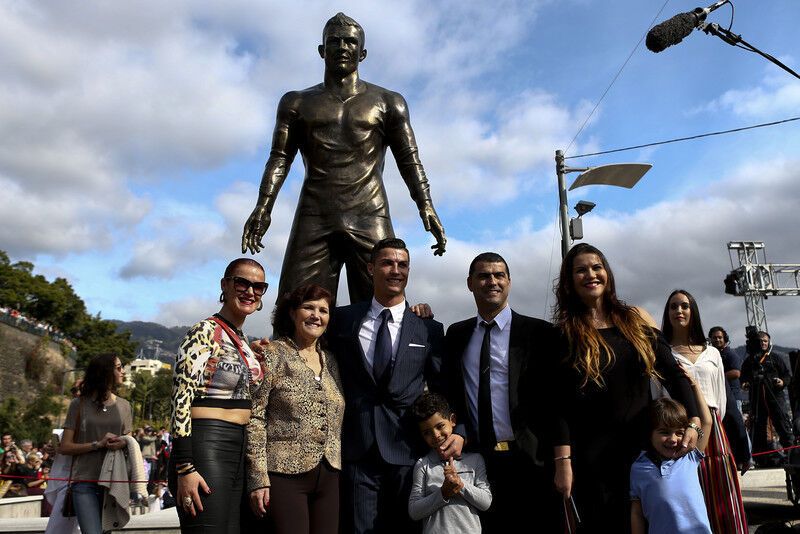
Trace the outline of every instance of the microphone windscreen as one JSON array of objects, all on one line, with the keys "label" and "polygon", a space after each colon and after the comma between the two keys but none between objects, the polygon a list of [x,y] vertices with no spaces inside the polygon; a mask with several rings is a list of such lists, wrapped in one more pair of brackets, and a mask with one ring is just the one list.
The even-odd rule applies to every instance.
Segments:
[{"label": "microphone windscreen", "polygon": [[698,23],[698,18],[693,12],[679,14],[653,27],[648,33],[646,39],[646,47],[653,52],[660,52],[668,47],[679,43],[697,27]]}]

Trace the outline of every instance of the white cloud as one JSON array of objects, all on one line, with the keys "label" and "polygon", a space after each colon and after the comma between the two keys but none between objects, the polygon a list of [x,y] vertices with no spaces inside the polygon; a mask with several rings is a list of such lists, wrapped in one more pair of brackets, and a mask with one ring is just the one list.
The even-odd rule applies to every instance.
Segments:
[{"label": "white cloud", "polygon": [[[599,247],[608,257],[616,277],[619,296],[632,304],[645,307],[660,324],[665,298],[675,288],[685,288],[698,299],[705,329],[717,324],[725,326],[738,343],[742,343],[746,319],[743,298],[724,295],[722,279],[731,269],[726,248],[727,241],[762,240],[766,243],[769,262],[800,263],[800,237],[792,226],[775,224],[800,206],[800,172],[797,160],[784,160],[766,169],[759,164],[746,165],[730,176],[686,193],[683,197],[653,205],[631,214],[590,214],[585,220],[587,241]],[[468,266],[473,257],[484,251],[496,251],[508,260],[512,276],[511,304],[517,311],[549,320],[553,304],[552,283],[557,278],[560,261],[559,237],[552,225],[536,230],[524,219],[508,221],[506,229],[495,229],[496,238],[483,237],[470,241],[450,239],[444,258],[434,258],[426,246],[412,247],[412,268],[407,292],[411,303],[429,302],[438,319],[446,325],[474,314],[474,303],[465,283]],[[800,346],[796,324],[800,318],[793,297],[776,297],[767,300],[768,325],[776,342],[783,345]],[[757,181],[761,187],[754,189],[751,185]]]},{"label": "white cloud", "polygon": [[[5,197],[4,216],[14,222],[3,245],[16,254],[47,253],[88,250],[108,245],[110,227],[136,225],[148,203],[131,191],[132,180],[183,168],[204,168],[221,164],[233,155],[255,150],[268,131],[263,95],[249,81],[253,58],[235,53],[229,36],[213,35],[192,24],[191,12],[161,4],[127,6],[104,4],[69,6],[17,2],[0,6],[0,66],[5,74],[0,82],[0,176],[12,194]],[[59,235],[59,239],[46,239],[46,235]]]},{"label": "white cloud", "polygon": [[149,209],[149,203],[145,200],[110,191],[103,196],[85,196],[82,191],[73,192],[56,190],[53,194],[36,195],[26,190],[18,184],[0,175],[0,211],[3,215],[3,222],[0,226],[0,241],[4,250],[17,257],[29,258],[42,251],[47,251],[57,255],[107,249],[114,245],[115,232],[124,232],[126,228],[135,225]]},{"label": "white cloud", "polygon": [[783,118],[783,116],[795,116],[800,108],[800,81],[781,71],[777,74],[773,73],[774,66],[770,66],[770,72],[758,86],[741,89],[730,89],[700,109],[713,112],[721,110],[730,111],[739,116],[749,118]]},{"label": "white cloud", "polygon": [[154,321],[169,327],[176,326],[188,326],[196,323],[211,314],[215,309],[213,305],[214,301],[214,297],[210,294],[206,298],[200,297],[193,297],[165,303],[159,306],[159,310],[153,318]]},{"label": "white cloud", "polygon": [[[162,282],[190,268],[195,273],[239,254],[242,225],[256,201],[258,174],[243,182],[223,182],[204,198],[154,198],[151,187],[200,170],[205,176],[268,147],[277,99],[283,92],[320,83],[324,67],[316,52],[324,22],[339,9],[328,1],[199,3],[181,0],[166,3],[148,0],[134,4],[91,1],[78,4],[15,2],[0,5],[0,176],[1,248],[25,259],[40,253],[70,254],[107,261],[97,250],[113,248],[113,258],[126,257],[120,273],[127,278],[113,290],[122,294],[142,278],[153,281],[149,306],[164,324],[189,324],[207,315],[217,295],[163,303]],[[365,27],[369,54],[360,71],[365,79],[405,94],[437,208],[465,226],[472,224],[466,210],[497,211],[497,228],[475,228],[450,238],[445,258],[433,258],[412,202],[392,160],[386,163],[385,178],[396,231],[412,245],[413,263],[410,300],[429,300],[446,324],[472,313],[474,306],[464,284],[469,259],[485,249],[505,254],[513,270],[513,306],[530,315],[545,316],[558,256],[550,223],[544,228],[509,207],[522,196],[536,212],[544,194],[552,193],[553,151],[567,144],[589,110],[579,93],[567,103],[552,79],[546,89],[503,84],[511,69],[524,68],[512,57],[529,44],[543,1],[504,1],[499,3],[427,2],[381,3],[359,0],[343,9]],[[622,296],[658,314],[668,291],[683,285],[699,297],[706,321],[732,326],[744,323],[742,300],[721,295],[721,278],[730,269],[723,242],[741,238],[763,239],[775,261],[799,261],[790,254],[800,248],[789,221],[800,197],[792,161],[768,165],[755,164],[707,189],[694,189],[679,198],[629,214],[597,211],[586,219],[586,235],[608,253],[619,277]],[[729,91],[707,106],[752,118],[794,113],[800,103],[797,85],[772,74],[757,87]],[[264,301],[272,302],[303,172],[299,157],[273,211],[273,222],[260,255],[273,285]],[[800,343],[792,327],[798,316],[782,299],[769,299],[770,322],[776,337]],[[248,321],[248,332],[265,332],[268,313]],[[592,151],[597,144],[586,134],[574,152]],[[545,62],[530,67],[546,73]]]},{"label": "white cloud", "polygon": [[[745,166],[731,176],[689,192],[681,198],[653,205],[629,215],[588,215],[585,221],[587,240],[606,252],[616,276],[619,295],[631,303],[643,306],[660,321],[666,296],[675,288],[686,288],[698,299],[706,328],[721,323],[733,332],[742,332],[746,321],[743,299],[724,294],[722,280],[731,269],[726,247],[727,241],[760,240],[766,243],[769,262],[800,263],[800,237],[792,226],[779,223],[790,218],[800,201],[800,173],[797,160],[783,160],[767,168],[757,163]],[[797,306],[792,304],[792,297],[775,297],[767,302],[768,322],[773,335],[784,344],[800,345],[800,338],[795,327],[798,317]],[[523,265],[523,284],[534,295],[548,284],[540,278],[541,270],[529,274]],[[529,244],[520,239],[510,250],[525,249]],[[542,243],[532,245],[540,252],[531,259],[541,258]],[[520,289],[520,277],[516,276],[514,289]]]},{"label": "white cloud", "polygon": [[[205,297],[192,297],[160,304],[158,310],[150,320],[169,327],[176,326],[190,326],[207,317],[219,309],[218,297],[210,294]],[[272,309],[272,301],[265,297],[263,309],[252,314],[247,319],[244,330],[247,335],[253,337],[269,337],[271,333],[270,317]]]}]

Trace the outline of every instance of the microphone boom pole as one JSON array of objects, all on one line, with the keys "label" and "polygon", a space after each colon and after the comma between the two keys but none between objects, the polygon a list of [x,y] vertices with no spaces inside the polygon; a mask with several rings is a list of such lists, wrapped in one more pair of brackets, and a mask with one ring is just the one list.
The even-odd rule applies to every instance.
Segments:
[{"label": "microphone boom pole", "polygon": [[713,35],[718,37],[725,42],[733,46],[738,46],[747,50],[758,54],[789,73],[800,80],[800,75],[773,56],[760,50],[746,41],[742,39],[740,35],[735,34],[728,30],[722,28],[717,24],[713,23],[711,24],[703,24],[701,28],[703,32],[709,35]]}]

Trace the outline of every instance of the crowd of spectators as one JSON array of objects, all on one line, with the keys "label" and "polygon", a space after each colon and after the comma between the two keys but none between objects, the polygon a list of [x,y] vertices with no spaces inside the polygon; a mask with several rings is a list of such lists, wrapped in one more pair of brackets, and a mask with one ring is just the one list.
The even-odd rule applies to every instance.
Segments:
[{"label": "crowd of spectators", "polygon": [[[47,487],[48,480],[56,453],[55,449],[51,443],[34,444],[30,439],[16,440],[12,433],[4,432],[0,444],[0,498],[20,497],[42,495]],[[157,431],[149,425],[136,430],[133,434],[141,446],[149,497],[148,506],[151,510],[174,506],[174,500],[166,489],[166,473],[171,445],[170,435],[164,426]],[[51,511],[45,499],[43,506],[43,516],[49,515]]]},{"label": "crowd of spectators", "polygon": [[47,481],[55,453],[54,449],[51,444],[47,443],[38,446],[29,439],[22,439],[17,443],[13,435],[9,433],[3,433],[0,444],[0,454],[2,458],[0,462],[0,474],[4,475],[0,479],[0,498],[7,497],[18,497],[36,495],[42,495],[47,486]]},{"label": "crowd of spectators", "polygon": [[66,346],[72,351],[76,351],[75,345],[57,328],[50,324],[40,320],[28,317],[16,309],[0,306],[0,321],[4,322],[18,328],[23,329],[31,333],[42,336],[48,336],[53,340]]}]

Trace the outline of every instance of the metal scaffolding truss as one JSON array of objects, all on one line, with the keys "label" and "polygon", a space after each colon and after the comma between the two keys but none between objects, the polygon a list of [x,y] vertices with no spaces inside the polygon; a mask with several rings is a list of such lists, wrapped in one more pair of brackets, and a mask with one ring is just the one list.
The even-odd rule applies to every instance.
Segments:
[{"label": "metal scaffolding truss", "polygon": [[800,264],[780,264],[767,262],[765,244],[757,241],[734,241],[727,244],[732,270],[725,280],[726,293],[745,297],[745,302],[748,324],[755,327],[759,330],[768,331],[764,301],[768,296],[800,296]]}]

